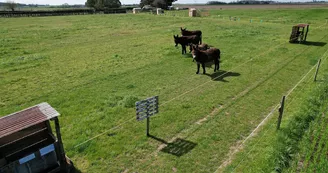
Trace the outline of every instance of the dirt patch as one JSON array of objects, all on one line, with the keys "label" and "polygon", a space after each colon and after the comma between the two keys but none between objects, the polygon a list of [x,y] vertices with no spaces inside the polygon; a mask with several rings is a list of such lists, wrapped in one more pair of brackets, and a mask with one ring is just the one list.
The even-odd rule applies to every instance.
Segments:
[{"label": "dirt patch", "polygon": [[229,165],[233,160],[236,153],[243,149],[242,140],[241,140],[239,141],[235,144],[236,145],[231,146],[228,154],[226,157],[227,158],[220,166],[215,172],[215,173],[224,171],[222,169]]},{"label": "dirt patch", "polygon": [[299,173],[300,173],[304,165],[304,162],[305,158],[303,155],[301,159],[298,163],[296,172]]}]

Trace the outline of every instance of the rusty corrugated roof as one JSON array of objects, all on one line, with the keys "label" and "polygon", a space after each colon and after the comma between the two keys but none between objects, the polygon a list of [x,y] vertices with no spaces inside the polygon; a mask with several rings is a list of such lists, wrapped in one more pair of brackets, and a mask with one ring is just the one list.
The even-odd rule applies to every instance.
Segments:
[{"label": "rusty corrugated roof", "polygon": [[299,24],[296,26],[303,27],[309,26],[309,24]]},{"label": "rusty corrugated roof", "polygon": [[0,138],[7,136],[21,130],[32,126],[37,124],[51,119],[55,117],[59,116],[59,113],[47,103],[42,103],[37,105],[23,110],[6,116],[0,118]]}]

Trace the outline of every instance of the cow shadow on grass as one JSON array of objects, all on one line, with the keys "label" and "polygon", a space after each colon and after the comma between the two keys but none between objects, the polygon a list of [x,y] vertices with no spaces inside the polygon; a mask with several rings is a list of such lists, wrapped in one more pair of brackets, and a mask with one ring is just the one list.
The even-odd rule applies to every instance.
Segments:
[{"label": "cow shadow on grass", "polygon": [[158,141],[164,144],[166,144],[166,146],[159,151],[170,154],[178,157],[183,156],[183,155],[188,153],[194,148],[198,145],[197,144],[193,142],[179,138],[176,139],[172,142],[168,142],[162,139],[152,135],[149,136],[149,137]]},{"label": "cow shadow on grass", "polygon": [[226,78],[229,77],[237,77],[241,75],[240,73],[227,71],[221,70],[222,71],[211,73],[213,74],[206,74],[208,73],[204,74],[208,76],[214,81],[215,81],[230,82],[224,79]]},{"label": "cow shadow on grass", "polygon": [[309,46],[317,46],[322,47],[326,45],[328,43],[322,42],[315,42],[307,41],[301,44],[303,44]]}]

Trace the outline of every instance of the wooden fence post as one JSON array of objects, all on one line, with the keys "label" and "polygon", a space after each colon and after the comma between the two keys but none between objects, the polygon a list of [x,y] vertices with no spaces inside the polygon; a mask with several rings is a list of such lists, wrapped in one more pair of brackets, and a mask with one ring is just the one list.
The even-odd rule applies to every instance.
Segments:
[{"label": "wooden fence post", "polygon": [[60,127],[58,117],[55,117],[54,120],[56,132],[56,135],[58,142],[57,141],[58,144],[60,155],[56,157],[60,157],[60,163],[61,171],[59,172],[66,172],[67,168],[66,154],[65,156],[65,154],[63,145],[60,131]]},{"label": "wooden fence post", "polygon": [[319,69],[321,61],[321,59],[319,59],[318,63],[315,74],[314,79],[315,82],[316,80]]},{"label": "wooden fence post", "polygon": [[283,96],[282,99],[281,104],[279,110],[279,115],[277,125],[277,130],[281,129],[280,128],[280,126],[283,114],[284,109],[285,97],[287,96]]}]

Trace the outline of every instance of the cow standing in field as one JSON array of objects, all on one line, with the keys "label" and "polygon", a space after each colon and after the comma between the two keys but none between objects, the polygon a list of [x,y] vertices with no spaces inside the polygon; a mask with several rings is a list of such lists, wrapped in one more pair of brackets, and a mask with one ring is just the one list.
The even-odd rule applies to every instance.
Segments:
[{"label": "cow standing in field", "polygon": [[176,46],[177,48],[178,44],[181,44],[182,48],[182,54],[186,53],[186,46],[190,46],[190,53],[192,50],[192,44],[194,44],[198,45],[200,41],[200,37],[196,35],[188,36],[183,36],[179,37],[178,35],[176,36],[174,35],[175,48]]},{"label": "cow standing in field", "polygon": [[198,45],[194,45],[192,46],[193,52],[193,59],[195,59],[197,63],[197,70],[196,74],[200,73],[199,72],[200,66],[200,64],[202,64],[203,72],[203,74],[206,74],[205,65],[205,63],[212,62],[214,62],[215,66],[214,71],[215,73],[217,69],[218,71],[220,67],[220,50],[216,48],[212,48],[205,50],[200,50],[198,47]]},{"label": "cow standing in field", "polygon": [[200,30],[190,31],[186,30],[186,28],[182,29],[184,28],[180,27],[181,32],[182,36],[188,36],[197,35],[200,39],[200,44],[202,44],[202,32]]}]

